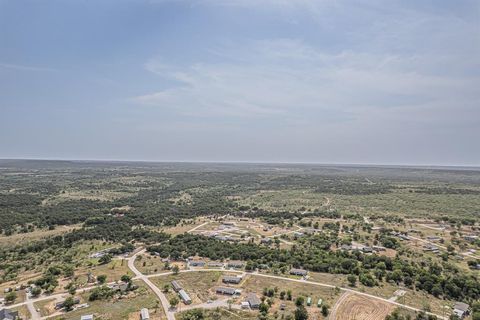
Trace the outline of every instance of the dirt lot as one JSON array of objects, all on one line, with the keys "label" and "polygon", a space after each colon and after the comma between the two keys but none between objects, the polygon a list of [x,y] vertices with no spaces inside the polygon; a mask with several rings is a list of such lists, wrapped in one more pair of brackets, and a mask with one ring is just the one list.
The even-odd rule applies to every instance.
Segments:
[{"label": "dirt lot", "polygon": [[338,300],[332,309],[329,319],[334,320],[382,320],[393,311],[394,307],[391,304],[374,299],[370,299],[367,297],[355,294],[345,293]]}]

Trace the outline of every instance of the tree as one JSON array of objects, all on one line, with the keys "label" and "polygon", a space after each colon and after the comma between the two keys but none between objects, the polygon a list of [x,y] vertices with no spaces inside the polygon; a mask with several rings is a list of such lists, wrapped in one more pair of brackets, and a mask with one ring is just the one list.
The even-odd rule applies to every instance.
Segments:
[{"label": "tree", "polygon": [[308,313],[306,309],[303,305],[299,305],[301,306],[298,306],[296,310],[295,309],[294,318],[296,320],[307,320],[308,318]]},{"label": "tree", "polygon": [[351,287],[355,287],[356,285],[357,277],[355,275],[349,274],[351,275],[348,275],[347,279],[349,283],[349,284]]},{"label": "tree", "polygon": [[302,306],[304,303],[304,298],[300,296],[299,298],[298,296],[295,302],[295,304],[298,308],[298,306]]},{"label": "tree", "polygon": [[17,296],[16,292],[12,291],[5,295],[5,300],[7,303],[11,303],[15,301],[17,297]]},{"label": "tree", "polygon": [[107,276],[105,275],[99,275],[98,277],[97,275],[97,280],[99,284],[104,284],[106,282]]},{"label": "tree", "polygon": [[42,290],[40,289],[42,288],[35,286],[37,287],[32,288],[31,291],[31,295],[34,297],[36,297],[40,295]]},{"label": "tree", "polygon": [[63,306],[66,311],[70,311],[72,310],[74,305],[75,305],[75,302],[72,296],[68,296],[63,303]]},{"label": "tree", "polygon": [[178,265],[174,265],[172,268],[172,271],[174,275],[177,275],[179,272],[180,271]]},{"label": "tree", "polygon": [[122,275],[121,277],[121,281],[128,283],[132,282],[131,281],[131,277],[128,275]]},{"label": "tree", "polygon": [[325,304],[323,304],[322,307],[321,312],[324,317],[327,317],[329,313],[329,309],[327,305]]},{"label": "tree", "polygon": [[102,265],[110,263],[112,260],[112,255],[108,254],[104,255],[99,259],[99,264]]},{"label": "tree", "polygon": [[174,308],[176,308],[177,304],[178,306],[179,301],[178,297],[175,296],[173,297],[169,300],[170,305]]}]

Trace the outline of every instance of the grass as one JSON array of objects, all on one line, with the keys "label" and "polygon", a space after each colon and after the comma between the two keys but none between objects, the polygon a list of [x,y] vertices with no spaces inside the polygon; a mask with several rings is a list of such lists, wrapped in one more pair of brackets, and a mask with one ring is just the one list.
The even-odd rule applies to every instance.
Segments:
[{"label": "grass", "polygon": [[[166,284],[170,284],[172,280],[177,280],[183,287],[193,300],[193,303],[198,303],[205,302],[213,296],[209,291],[211,288],[221,284],[221,280],[220,277],[222,273],[219,271],[212,271],[210,272],[193,272],[181,273],[177,275],[172,275],[156,277],[151,279],[159,288],[163,289]],[[171,296],[175,295],[171,289],[169,295]]]},{"label": "grass", "polygon": [[[151,274],[158,273],[169,272],[169,270],[164,270],[165,264],[159,256],[153,256],[145,254],[146,255],[140,255],[135,261],[135,265],[139,271],[145,274]],[[181,269],[179,270],[184,270],[186,266],[186,262],[171,262],[170,265],[172,268],[175,264]]]},{"label": "grass", "polygon": [[21,319],[29,319],[30,317],[30,313],[25,305],[21,306],[15,308],[12,308],[12,311],[18,311]]},{"label": "grass", "polygon": [[[142,282],[136,282],[139,287],[134,293],[121,299],[116,299],[105,301],[88,301],[89,307],[84,309],[69,312],[57,317],[53,317],[53,319],[78,320],[82,314],[94,314],[95,319],[110,320],[133,319],[138,319],[140,310],[145,307],[149,309],[152,320],[158,320],[166,318],[161,307],[161,305],[154,293],[149,290]],[[88,299],[88,293],[82,295],[82,300],[87,301]]]},{"label": "grass", "polygon": [[[204,320],[240,320],[238,319],[247,320],[253,320],[257,319],[257,312],[249,312],[245,311],[235,310],[234,309],[230,310],[221,308],[214,310],[204,310]],[[180,312],[176,317],[177,319],[182,320],[186,312]]]}]

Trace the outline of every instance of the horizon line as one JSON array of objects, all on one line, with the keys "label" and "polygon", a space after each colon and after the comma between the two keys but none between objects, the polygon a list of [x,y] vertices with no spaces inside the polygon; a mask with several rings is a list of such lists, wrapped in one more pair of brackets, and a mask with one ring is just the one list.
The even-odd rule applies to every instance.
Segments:
[{"label": "horizon line", "polygon": [[375,167],[396,167],[431,168],[457,168],[480,169],[480,165],[458,164],[422,164],[400,163],[389,164],[387,163],[357,163],[341,162],[333,163],[323,162],[293,161],[257,161],[253,160],[240,161],[218,160],[147,160],[143,159],[139,160],[127,159],[91,159],[85,158],[81,159],[67,158],[15,158],[4,158],[0,157],[0,161],[51,161],[90,162],[95,162],[138,163],[163,163],[208,164],[247,164],[270,165],[306,165],[329,166],[352,166]]}]

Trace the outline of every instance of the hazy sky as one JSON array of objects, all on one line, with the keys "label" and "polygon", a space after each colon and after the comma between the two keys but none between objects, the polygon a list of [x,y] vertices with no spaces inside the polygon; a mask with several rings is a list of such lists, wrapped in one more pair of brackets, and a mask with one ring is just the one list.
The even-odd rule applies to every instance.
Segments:
[{"label": "hazy sky", "polygon": [[0,158],[122,159],[132,160],[235,161],[480,165],[480,1],[432,1],[236,0],[99,0],[93,1],[57,0],[0,0]]}]

